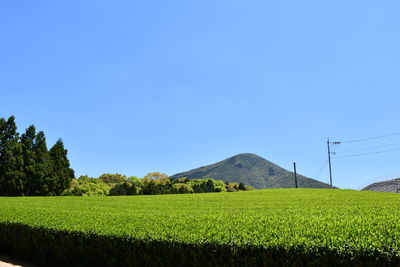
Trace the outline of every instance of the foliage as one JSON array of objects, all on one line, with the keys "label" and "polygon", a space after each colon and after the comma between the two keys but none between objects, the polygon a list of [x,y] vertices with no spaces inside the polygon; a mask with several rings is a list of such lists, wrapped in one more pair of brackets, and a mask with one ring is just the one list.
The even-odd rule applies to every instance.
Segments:
[{"label": "foliage", "polygon": [[[148,174],[142,179],[149,180],[156,180],[165,181],[169,180],[169,179],[168,175],[167,175],[163,173],[157,172],[153,172]],[[162,183],[164,183],[163,181]]]},{"label": "foliage", "polygon": [[91,178],[87,176],[82,176],[77,179],[72,179],[70,187],[62,192],[63,197],[64,196],[105,196],[110,194],[111,187],[107,184],[100,181],[98,180],[100,179]]},{"label": "foliage", "polygon": [[177,183],[173,185],[173,193],[182,194],[194,193],[194,191],[192,187],[188,184],[182,183]]},{"label": "foliage", "polygon": [[245,185],[245,189],[247,189],[245,191],[253,190],[257,189],[249,185]]},{"label": "foliage", "polygon": [[195,179],[187,180],[187,182],[186,183],[192,187],[194,192],[197,193],[219,192],[226,192],[226,187],[224,182],[223,181],[219,181],[209,178],[207,179]]},{"label": "foliage", "polygon": [[135,185],[127,182],[123,182],[123,183],[115,185],[112,189],[111,187],[110,194],[111,196],[122,195],[135,195],[138,193],[136,188]]},{"label": "foliage", "polygon": [[[77,180],[73,180],[68,189],[64,190],[62,195],[77,196],[88,196],[109,195],[113,196],[124,195],[148,195],[171,194],[209,193],[212,192],[226,192],[227,185],[222,181],[215,180],[210,178],[206,179],[194,179],[190,180],[185,178],[181,178],[176,180],[170,178],[165,174],[157,172],[153,172],[140,179],[134,176],[127,178],[123,175],[119,174],[104,174],[97,178],[91,178],[87,176],[82,176]],[[240,191],[237,184],[234,183],[236,190],[230,192]]]},{"label": "foliage", "polygon": [[117,174],[111,174],[107,173],[109,174],[102,174],[99,178],[99,180],[105,183],[110,184],[114,184],[123,183],[127,181],[127,179],[125,175]]},{"label": "foliage", "polygon": [[233,182],[229,183],[227,181],[226,185],[227,191],[230,192],[237,192],[239,190],[239,186],[238,183]]},{"label": "foliage", "polygon": [[272,189],[233,193],[115,197],[101,198],[48,197],[26,198],[0,198],[0,252],[28,255],[33,259],[50,264],[127,266],[186,265],[190,262],[194,266],[298,266],[395,266],[400,264],[400,234],[398,226],[400,194],[345,190],[301,189]]},{"label": "foliage", "polygon": [[135,176],[131,176],[126,180],[130,183],[134,185],[135,185],[136,188],[141,188],[143,186],[143,182],[141,178],[140,180],[139,178]]}]

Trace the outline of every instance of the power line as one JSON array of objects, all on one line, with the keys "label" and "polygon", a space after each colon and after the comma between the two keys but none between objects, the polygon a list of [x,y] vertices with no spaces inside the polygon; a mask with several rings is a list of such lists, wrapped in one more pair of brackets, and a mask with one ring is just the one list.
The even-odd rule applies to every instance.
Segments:
[{"label": "power line", "polygon": [[333,152],[331,153],[336,154],[352,152],[367,150],[379,148],[383,147],[387,147],[391,146],[398,145],[400,144],[400,142],[398,142],[396,143],[388,144],[384,145],[368,147],[364,148],[349,150]]},{"label": "power line", "polygon": [[384,135],[372,137],[362,139],[350,140],[343,141],[341,142],[347,143],[360,142],[373,140],[378,139],[380,139],[392,136],[399,135],[400,135],[400,132],[397,132],[395,133]]},{"label": "power line", "polygon": [[384,153],[393,151],[397,151],[400,150],[400,148],[398,148],[394,149],[387,150],[372,152],[368,153],[358,154],[350,155],[346,156],[334,157],[335,159],[344,158],[348,158],[362,156],[376,154]]},{"label": "power line", "polygon": [[314,179],[318,179],[323,170],[325,169],[328,163],[328,160],[326,160],[324,164],[320,170],[318,171],[317,175],[313,176],[316,178]]},{"label": "power line", "polygon": [[[333,188],[332,183],[332,176],[331,159],[331,155],[336,155],[336,153],[346,153],[365,150],[376,149],[384,147],[388,147],[400,144],[400,142],[396,143],[389,144],[369,147],[344,151],[341,151],[337,152],[331,151],[331,146],[343,144],[341,143],[352,143],[369,141],[374,140],[381,139],[393,136],[400,135],[400,132],[397,132],[393,133],[384,135],[371,137],[367,138],[351,140],[341,141],[330,142],[328,137],[327,145],[328,149],[328,155],[329,171],[331,188]],[[336,157],[332,157],[333,159],[348,158],[378,154],[396,151],[400,150],[400,148],[392,148],[394,149],[390,149],[365,153],[348,155]],[[320,172],[325,168],[325,164],[324,166]]]}]

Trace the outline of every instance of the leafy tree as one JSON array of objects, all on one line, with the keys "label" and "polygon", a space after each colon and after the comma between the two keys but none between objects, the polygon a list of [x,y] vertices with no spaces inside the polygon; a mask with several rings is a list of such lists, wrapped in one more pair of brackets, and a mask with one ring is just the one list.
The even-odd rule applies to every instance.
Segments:
[{"label": "leafy tree", "polygon": [[61,194],[64,190],[68,188],[71,181],[74,177],[74,171],[70,168],[70,164],[67,155],[67,151],[64,147],[64,145],[61,139],[59,139],[54,146],[50,149],[49,153],[51,160],[53,173],[52,174],[53,181],[52,184],[51,192],[55,192],[57,195]]},{"label": "leafy tree", "polygon": [[186,177],[181,177],[176,180],[178,184],[179,183],[187,183],[189,179]]},{"label": "leafy tree", "polygon": [[216,180],[209,178],[207,179],[191,179],[187,181],[187,185],[188,183],[193,189],[195,194],[196,193],[219,192],[226,192],[226,188],[224,182],[222,181]]},{"label": "leafy tree", "polygon": [[228,192],[235,192],[239,190],[239,187],[237,183],[236,182],[232,182],[230,183],[226,182],[226,188]]},{"label": "leafy tree", "polygon": [[111,189],[110,191],[110,195],[135,195],[137,194],[136,189],[134,184],[131,184],[127,182],[123,182],[122,184],[118,184]]},{"label": "leafy tree", "polygon": [[81,175],[77,180],[85,182],[100,182],[100,180],[95,178],[90,177],[87,175]]},{"label": "leafy tree", "polygon": [[100,180],[105,183],[112,184],[122,183],[127,181],[127,179],[125,175],[117,174],[112,174],[106,173],[108,174],[103,174],[99,177],[99,181]]},{"label": "leafy tree", "polygon": [[143,185],[141,193],[148,195],[159,194],[167,194],[171,193],[173,184],[173,182],[169,177],[168,175],[158,172],[153,172],[148,174],[143,178],[142,179]]},{"label": "leafy tree", "polygon": [[143,181],[137,177],[135,176],[130,176],[127,180],[128,182],[133,184],[137,187],[141,187],[143,185]]},{"label": "leafy tree", "polygon": [[212,179],[208,179],[205,185],[204,187],[203,185],[203,187],[206,193],[207,192],[214,192],[215,187],[214,185],[214,181]]},{"label": "leafy tree", "polygon": [[149,182],[144,183],[144,188],[142,189],[142,193],[145,195],[154,195],[161,194],[162,192],[160,189],[159,185],[152,180]]},{"label": "leafy tree", "polygon": [[214,180],[214,192],[227,192],[226,187],[224,182],[220,180]]},{"label": "leafy tree", "polygon": [[96,178],[91,178],[87,176],[82,176],[77,179],[72,179],[71,184],[72,185],[61,194],[64,196],[104,196],[109,195],[111,187],[107,184],[100,181]]},{"label": "leafy tree", "polygon": [[158,180],[162,181],[162,183],[166,182],[168,180],[169,182],[169,176],[163,173],[157,172],[151,172],[153,173],[148,173],[144,178],[145,180],[149,179],[147,180]]},{"label": "leafy tree", "polygon": [[14,116],[12,116],[6,121],[1,118],[0,127],[0,195],[8,195],[10,196],[23,195],[24,191],[24,176],[23,167],[22,148],[19,142],[19,134],[18,134]]},{"label": "leafy tree", "polygon": [[136,194],[141,194],[142,190],[143,186],[144,188],[144,184],[142,180],[143,179],[140,179],[135,176],[132,176],[128,178],[128,182],[132,184],[132,187],[133,185],[136,191]]},{"label": "leafy tree", "polygon": [[182,183],[177,183],[173,185],[173,189],[175,189],[171,192],[177,194],[194,193],[194,191],[192,187],[190,185]]}]

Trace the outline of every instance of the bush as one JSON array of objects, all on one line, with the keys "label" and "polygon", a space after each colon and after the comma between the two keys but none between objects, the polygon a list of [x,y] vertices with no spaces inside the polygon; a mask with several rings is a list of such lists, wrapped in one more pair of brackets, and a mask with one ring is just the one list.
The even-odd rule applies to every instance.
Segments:
[{"label": "bush", "polygon": [[131,183],[123,182],[125,183],[115,185],[110,191],[110,195],[114,196],[121,195],[136,195],[137,193],[136,189],[134,184],[129,184]]},{"label": "bush", "polygon": [[190,185],[181,183],[177,183],[173,185],[173,193],[185,194],[186,193],[194,193],[193,189]]},{"label": "bush", "polygon": [[65,196],[104,196],[109,195],[111,188],[110,186],[106,184],[101,182],[97,179],[86,177],[88,176],[84,176],[77,179],[73,179],[71,182],[70,188],[67,189],[63,191],[62,195]]},{"label": "bush", "polygon": [[250,185],[245,185],[246,191],[255,190],[257,189],[252,186]]},{"label": "bush", "polygon": [[116,266],[238,266],[364,266],[399,266],[400,258],[393,255],[389,258],[377,252],[361,251],[356,254],[343,252],[339,253],[335,249],[322,247],[315,250],[308,250],[304,247],[294,247],[289,249],[281,247],[262,247],[252,246],[238,247],[213,243],[205,243],[191,244],[165,241],[161,240],[143,240],[122,236],[112,236],[78,232],[65,231],[25,225],[18,223],[0,223],[0,252],[20,257],[40,264],[51,265]]},{"label": "bush", "polygon": [[230,183],[227,182],[226,184],[226,188],[228,192],[237,192],[239,190],[238,185],[238,184],[234,182]]}]

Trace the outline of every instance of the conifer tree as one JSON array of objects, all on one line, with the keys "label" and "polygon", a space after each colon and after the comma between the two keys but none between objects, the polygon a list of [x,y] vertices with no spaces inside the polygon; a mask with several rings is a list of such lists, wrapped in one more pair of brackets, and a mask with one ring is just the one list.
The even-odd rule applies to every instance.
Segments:
[{"label": "conifer tree", "polygon": [[22,148],[19,142],[19,134],[18,134],[14,116],[12,116],[6,121],[1,119],[0,128],[0,175],[0,195],[9,195],[11,196],[22,195],[24,191],[24,176],[23,167]]},{"label": "conifer tree", "polygon": [[5,185],[3,184],[5,183],[4,180],[5,179],[4,174],[4,168],[6,158],[5,157],[5,153],[4,149],[5,145],[4,146],[5,140],[5,136],[7,125],[7,123],[5,119],[4,118],[0,118],[0,195],[3,195]]},{"label": "conifer tree", "polygon": [[7,120],[4,118],[0,118],[0,195],[16,196],[21,195],[58,195],[68,188],[71,180],[74,177],[74,173],[70,166],[67,156],[67,152],[61,139],[48,151],[46,143],[45,134],[41,131],[36,134],[35,126],[32,125],[27,128],[24,134],[19,137],[14,116],[12,116]]},{"label": "conifer tree", "polygon": [[60,138],[56,143],[50,150],[49,154],[51,159],[53,172],[52,176],[53,180],[53,186],[52,191],[58,195],[62,193],[66,189],[69,187],[71,181],[74,176],[74,171],[70,168],[70,164],[67,155],[67,151],[64,147],[63,141]]},{"label": "conifer tree", "polygon": [[23,169],[25,177],[24,181],[25,185],[25,189],[24,194],[29,196],[33,190],[33,180],[35,176],[35,159],[34,144],[36,136],[36,130],[33,124],[26,129],[25,133],[21,136],[20,140],[22,147],[22,155],[24,162]]},{"label": "conifer tree", "polygon": [[36,136],[33,147],[33,150],[35,154],[35,160],[34,175],[32,178],[32,190],[31,195],[55,195],[55,192],[51,191],[52,187],[53,187],[52,183],[52,166],[50,156],[47,147],[44,133],[41,130]]},{"label": "conifer tree", "polygon": [[[0,156],[1,158],[1,153],[4,146],[3,143],[5,132],[6,126],[7,124],[4,118],[0,118]],[[1,172],[0,174],[1,176]]]},{"label": "conifer tree", "polygon": [[241,182],[238,187],[239,190],[246,191],[247,190],[244,184]]}]

